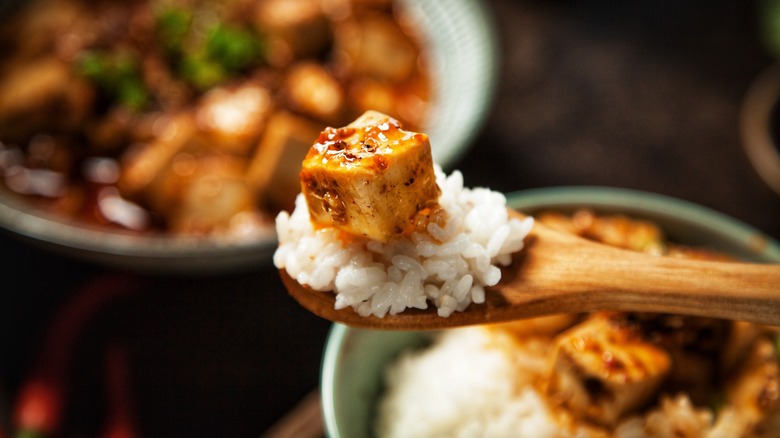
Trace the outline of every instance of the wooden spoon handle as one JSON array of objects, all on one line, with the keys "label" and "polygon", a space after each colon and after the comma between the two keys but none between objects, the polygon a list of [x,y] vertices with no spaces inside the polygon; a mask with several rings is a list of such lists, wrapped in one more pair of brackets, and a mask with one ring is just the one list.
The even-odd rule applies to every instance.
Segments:
[{"label": "wooden spoon handle", "polygon": [[553,245],[556,250],[529,249],[534,256],[520,261],[520,266],[510,279],[497,288],[508,304],[543,307],[538,313],[592,311],[600,309],[672,313],[733,319],[780,325],[780,265],[773,265],[708,261],[649,256],[590,242],[536,225],[529,245]]}]

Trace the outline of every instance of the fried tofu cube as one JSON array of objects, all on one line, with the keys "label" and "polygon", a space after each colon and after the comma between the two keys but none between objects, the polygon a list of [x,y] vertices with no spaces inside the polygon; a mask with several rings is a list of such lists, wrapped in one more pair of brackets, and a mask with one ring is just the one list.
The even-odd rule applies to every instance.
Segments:
[{"label": "fried tofu cube", "polygon": [[287,99],[290,107],[313,118],[335,123],[343,121],[342,117],[345,109],[345,98],[343,89],[337,80],[323,66],[313,62],[302,62],[291,68],[286,81],[287,89]]},{"label": "fried tofu cube", "polygon": [[320,0],[266,0],[257,3],[254,13],[254,21],[258,29],[268,37],[268,56],[271,63],[277,66],[281,66],[295,59],[310,57],[315,57],[325,50],[330,43],[332,38],[329,22],[323,9]]},{"label": "fried tofu cube", "polygon": [[669,372],[671,364],[670,358],[666,352],[646,341],[635,328],[617,323],[604,314],[597,314],[556,337],[553,363],[547,387],[547,393],[551,400],[569,410],[575,417],[608,427],[614,427],[624,414],[640,407],[653,396]]},{"label": "fried tofu cube", "polygon": [[82,124],[88,115],[94,100],[94,94],[89,84],[75,74],[67,63],[51,56],[20,64],[4,71],[0,76],[0,130],[5,140],[19,141],[40,130],[50,131],[74,129]]},{"label": "fried tofu cube", "polygon": [[721,411],[710,436],[719,437],[742,436],[758,437],[775,436],[780,425],[780,366],[778,362],[776,346],[771,338],[764,336],[754,342],[743,361],[730,377],[726,387],[726,404]]},{"label": "fried tofu cube", "polygon": [[341,54],[344,58],[338,65],[348,69],[354,75],[366,75],[396,83],[401,82],[411,77],[416,70],[419,54],[413,39],[392,19],[378,15],[367,15],[358,20],[349,20],[334,29],[336,52]]},{"label": "fried tofu cube", "polygon": [[721,354],[721,364],[723,370],[729,371],[740,363],[741,360],[746,356],[748,351],[752,348],[756,340],[766,332],[766,327],[749,322],[741,321],[729,321],[730,330],[722,345]]},{"label": "fried tofu cube", "polygon": [[244,164],[242,160],[225,154],[215,154],[199,158],[195,164],[195,170],[180,187],[180,190],[175,192],[176,196],[168,199],[172,206],[169,226],[174,232],[192,234],[206,234],[224,232],[231,228],[231,220],[237,215],[254,211],[254,195],[244,179]]},{"label": "fried tofu cube", "polygon": [[321,127],[306,119],[287,112],[279,112],[270,117],[267,127],[263,134],[247,171],[247,181],[259,195],[263,204],[270,209],[289,209],[293,207],[295,197],[301,190],[299,173],[301,169],[301,164],[309,149],[319,135]]},{"label": "fried tofu cube", "polygon": [[339,129],[329,128],[323,131],[304,159],[301,172],[301,187],[307,201],[312,222],[324,226],[333,226],[352,234],[383,242],[389,242],[403,235],[421,210],[437,206],[440,190],[436,183],[429,139],[427,135],[403,130],[397,121],[381,113],[369,111],[347,126]]},{"label": "fried tofu cube", "polygon": [[415,129],[424,125],[426,112],[429,104],[429,91],[423,80],[419,78],[415,81],[408,81],[403,87],[399,87],[387,81],[364,76],[353,79],[349,84],[347,90],[347,100],[350,106],[359,112],[374,110],[387,114],[399,120],[408,129]]},{"label": "fried tofu cube", "polygon": [[187,148],[197,133],[195,121],[190,113],[182,113],[171,116],[160,122],[160,134],[150,142],[131,148],[121,159],[122,170],[119,182],[119,189],[127,196],[134,197],[152,192],[169,171],[175,156]]},{"label": "fried tofu cube", "polygon": [[390,83],[370,78],[355,78],[349,85],[347,96],[351,105],[359,111],[363,111],[374,110],[397,117],[397,89]]},{"label": "fried tofu cube", "polygon": [[211,148],[238,155],[245,155],[256,143],[265,125],[266,120],[272,109],[272,95],[264,86],[252,82],[248,82],[232,87],[221,87],[210,90],[202,99],[196,114],[196,118],[199,130],[207,136]]}]

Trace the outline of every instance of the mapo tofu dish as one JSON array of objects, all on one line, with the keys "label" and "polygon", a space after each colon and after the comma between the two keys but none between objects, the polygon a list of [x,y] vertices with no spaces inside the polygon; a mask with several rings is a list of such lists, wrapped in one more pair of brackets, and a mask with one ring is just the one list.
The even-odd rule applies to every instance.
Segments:
[{"label": "mapo tofu dish", "polygon": [[422,34],[402,8],[392,0],[42,0],[14,9],[0,29],[0,189],[36,207],[89,226],[126,230],[132,233],[169,233],[183,235],[242,235],[271,226],[276,211],[291,207],[300,185],[298,174],[303,156],[325,127],[344,125],[370,108],[390,114],[412,129],[425,125],[431,86]]},{"label": "mapo tofu dish", "polygon": [[[429,347],[404,352],[385,372],[385,391],[376,410],[375,435],[381,437],[466,436],[569,438],[673,438],[780,437],[780,358],[776,328],[740,321],[650,313],[595,312],[579,314],[562,314],[505,323],[448,330],[439,333]],[[584,208],[570,215],[557,212],[541,212],[533,216],[539,223],[604,243],[660,256],[720,260],[728,259],[727,254],[673,243],[655,223],[618,214],[602,215]]]}]

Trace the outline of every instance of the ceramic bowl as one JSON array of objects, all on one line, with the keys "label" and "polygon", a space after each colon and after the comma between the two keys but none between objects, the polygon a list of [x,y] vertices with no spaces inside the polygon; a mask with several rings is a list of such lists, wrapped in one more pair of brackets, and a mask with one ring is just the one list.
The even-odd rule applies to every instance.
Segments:
[{"label": "ceramic bowl", "polygon": [[[731,254],[747,261],[780,263],[780,244],[754,228],[717,212],[681,200],[644,192],[610,188],[588,187],[562,187],[560,188],[538,189],[514,193],[507,196],[510,206],[528,214],[547,209],[569,212],[581,207],[592,208],[597,214],[621,213],[655,222],[666,232],[670,240],[686,244],[701,245]],[[430,338],[431,332],[391,332],[357,329],[335,324],[329,333],[322,363],[321,380],[321,393],[324,419],[328,435],[333,438],[354,438],[370,436],[372,418],[377,401],[382,391],[382,374],[385,366],[406,349],[424,345]]]},{"label": "ceramic bowl", "polygon": [[[497,77],[497,38],[488,7],[479,0],[402,0],[412,17],[418,21],[427,39],[432,57],[435,96],[428,127],[424,129],[430,136],[434,160],[445,168],[450,167],[465,151],[483,122],[491,102]],[[171,236],[142,236],[86,228],[77,223],[68,223],[27,206],[0,192],[0,229],[45,248],[100,264],[146,272],[181,273],[208,273],[239,269],[270,263],[277,242],[275,232],[271,229],[239,242],[221,240],[217,238],[194,238]]]}]

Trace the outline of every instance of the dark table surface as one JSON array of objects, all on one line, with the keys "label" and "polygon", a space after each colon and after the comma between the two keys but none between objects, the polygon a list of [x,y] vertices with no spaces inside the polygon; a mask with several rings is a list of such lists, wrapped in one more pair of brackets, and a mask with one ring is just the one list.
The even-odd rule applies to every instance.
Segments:
[{"label": "dark table surface", "polygon": [[[780,240],[780,199],[757,177],[741,147],[738,122],[739,106],[749,84],[772,60],[758,36],[756,3],[749,1],[702,0],[616,1],[554,1],[490,0],[502,55],[498,91],[487,120],[471,149],[452,166],[461,170],[468,186],[486,186],[505,192],[540,187],[568,185],[598,185],[638,189],[674,196],[724,212]],[[113,297],[81,329],[65,358],[70,391],[64,402],[64,429],[69,436],[95,436],[103,429],[105,410],[106,357],[110,351],[122,351],[129,384],[125,390],[138,428],[144,436],[258,436],[318,385],[321,356],[329,324],[303,311],[286,294],[273,267],[267,266],[219,276],[128,277],[101,267],[54,255],[0,234],[3,282],[0,306],[0,393],[4,388],[8,407],[31,369],[57,312],[105,281],[127,285],[128,294]]]}]

